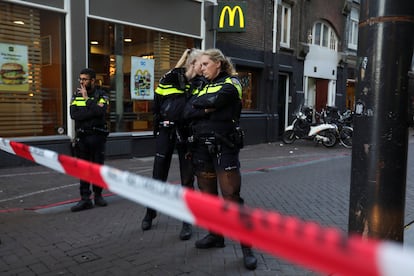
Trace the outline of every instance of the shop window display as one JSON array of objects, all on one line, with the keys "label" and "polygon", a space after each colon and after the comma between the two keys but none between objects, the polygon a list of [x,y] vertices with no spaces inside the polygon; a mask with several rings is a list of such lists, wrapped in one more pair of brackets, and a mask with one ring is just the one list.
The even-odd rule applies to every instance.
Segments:
[{"label": "shop window display", "polygon": [[64,121],[64,99],[63,95],[64,87],[62,79],[63,74],[62,69],[63,46],[62,45],[63,15],[59,13],[5,3],[0,3],[0,136],[5,137],[17,137],[55,135],[67,133]]},{"label": "shop window display", "polygon": [[258,88],[257,86],[258,72],[244,67],[237,67],[237,74],[239,78],[242,85],[242,105],[243,111],[257,111],[257,94]]},{"label": "shop window display", "polygon": [[[89,41],[90,45],[89,66],[95,69],[99,80],[104,88],[106,88],[110,96],[110,110],[108,120],[111,132],[131,132],[152,131],[152,117],[153,91],[158,84],[159,79],[176,64],[182,53],[187,48],[194,48],[196,42],[191,38],[149,30],[142,28],[91,19],[89,23]],[[147,59],[152,61],[140,69],[135,67],[145,63]]]}]

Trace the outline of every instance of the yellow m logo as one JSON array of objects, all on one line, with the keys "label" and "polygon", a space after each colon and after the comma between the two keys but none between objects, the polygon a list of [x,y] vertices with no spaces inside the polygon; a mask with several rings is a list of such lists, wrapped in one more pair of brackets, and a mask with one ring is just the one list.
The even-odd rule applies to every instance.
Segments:
[{"label": "yellow m logo", "polygon": [[219,28],[224,28],[224,25],[226,14],[230,15],[229,16],[229,27],[233,27],[234,26],[236,13],[238,13],[239,17],[239,25],[240,29],[244,28],[244,16],[242,8],[238,5],[237,5],[232,8],[229,6],[227,5],[222,8],[219,19]]}]

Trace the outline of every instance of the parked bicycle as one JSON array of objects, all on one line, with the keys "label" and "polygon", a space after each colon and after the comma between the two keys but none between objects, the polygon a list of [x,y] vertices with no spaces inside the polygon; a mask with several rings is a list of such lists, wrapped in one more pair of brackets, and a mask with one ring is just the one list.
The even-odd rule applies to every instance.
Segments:
[{"label": "parked bicycle", "polygon": [[339,111],[337,107],[327,106],[326,109],[322,110],[321,115],[322,122],[334,124],[338,127],[338,139],[341,145],[347,148],[352,148],[353,126],[353,113],[350,109],[342,113]]}]

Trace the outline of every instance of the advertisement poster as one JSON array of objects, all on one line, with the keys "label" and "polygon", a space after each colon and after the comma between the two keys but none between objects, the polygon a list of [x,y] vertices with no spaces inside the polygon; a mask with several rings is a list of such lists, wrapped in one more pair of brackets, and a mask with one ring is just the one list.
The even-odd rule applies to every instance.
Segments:
[{"label": "advertisement poster", "polygon": [[154,100],[154,59],[145,59],[138,57],[131,56],[131,99],[136,100]]},{"label": "advertisement poster", "polygon": [[4,43],[0,43],[0,91],[29,91],[28,78],[28,46],[24,45],[10,44]]}]

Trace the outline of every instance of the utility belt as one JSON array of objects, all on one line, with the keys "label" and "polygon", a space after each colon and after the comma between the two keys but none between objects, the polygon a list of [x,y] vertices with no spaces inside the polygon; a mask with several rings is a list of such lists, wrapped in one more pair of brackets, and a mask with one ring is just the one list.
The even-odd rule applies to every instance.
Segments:
[{"label": "utility belt", "polygon": [[234,132],[226,134],[222,134],[218,132],[213,132],[206,134],[194,134],[188,138],[189,143],[195,143],[207,145],[224,145],[230,148],[238,148],[240,149],[244,147],[244,131],[239,127],[237,127]]},{"label": "utility belt", "polygon": [[187,143],[188,135],[188,128],[180,124],[173,121],[165,120],[160,122],[159,121],[159,126],[166,129],[166,131],[170,132],[171,138],[175,133],[176,142],[184,144]]},{"label": "utility belt", "polygon": [[159,124],[160,127],[163,127],[168,128],[173,127],[175,126],[175,122],[174,121],[164,120],[165,121],[160,121]]},{"label": "utility belt", "polygon": [[208,145],[216,145],[217,143],[216,137],[212,134],[211,136],[194,136],[194,135],[189,137],[189,142],[192,143],[196,143]]},{"label": "utility belt", "polygon": [[86,129],[80,128],[76,130],[76,136],[79,137],[83,137],[89,135],[101,135],[105,136],[105,137],[109,135],[109,130],[108,130],[104,127],[93,127],[90,129]]}]

